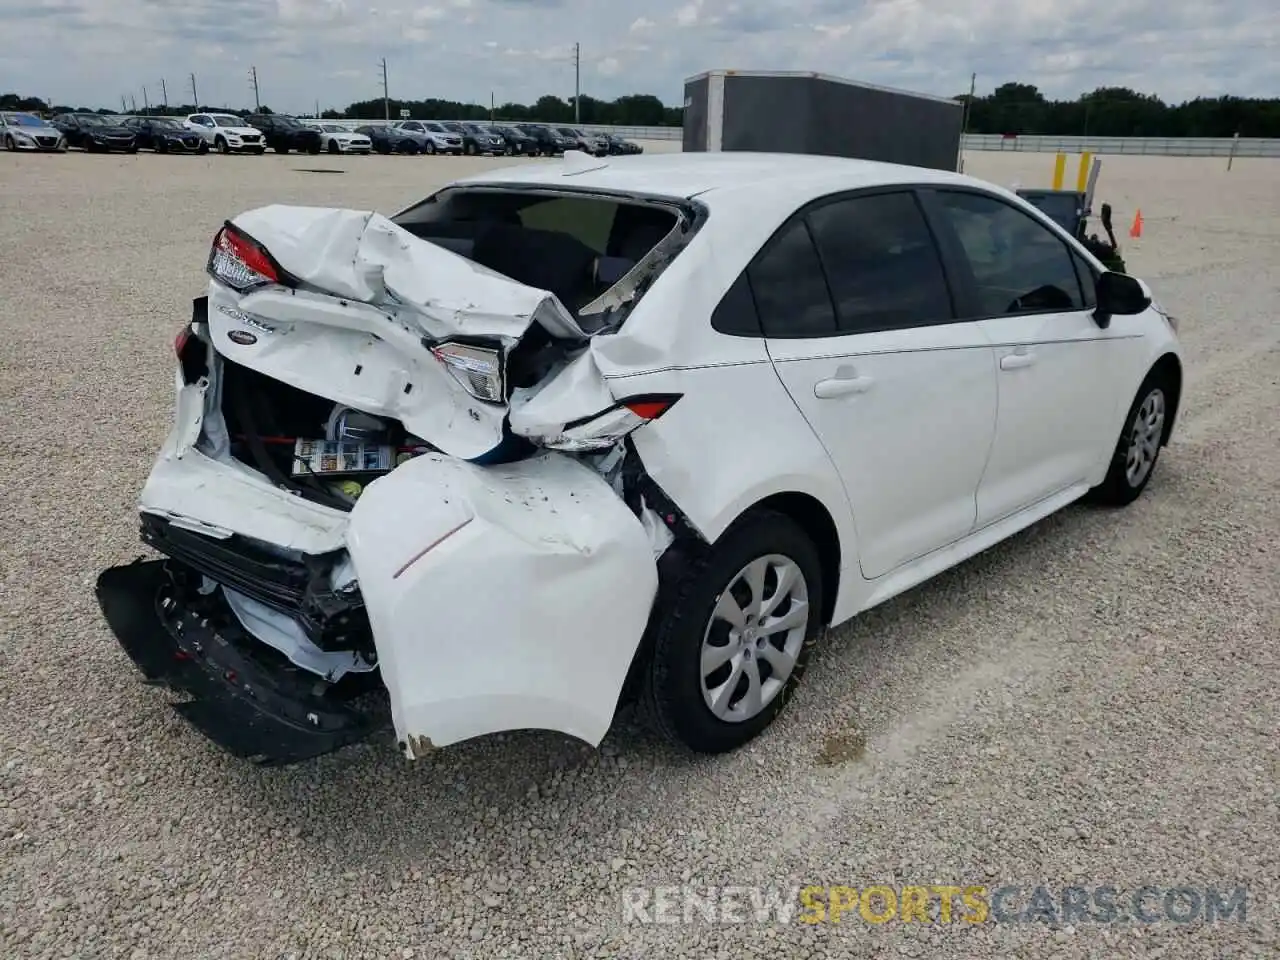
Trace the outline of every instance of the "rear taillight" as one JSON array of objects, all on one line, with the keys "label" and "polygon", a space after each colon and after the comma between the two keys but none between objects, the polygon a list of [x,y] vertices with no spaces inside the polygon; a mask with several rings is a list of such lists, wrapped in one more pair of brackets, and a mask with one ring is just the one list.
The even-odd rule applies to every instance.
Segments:
[{"label": "rear taillight", "polygon": [[568,452],[586,452],[606,450],[637,429],[661,417],[679,400],[679,394],[662,394],[631,397],[600,413],[567,425],[559,436],[544,444],[547,448]]},{"label": "rear taillight", "polygon": [[190,323],[188,323],[183,326],[174,339],[174,351],[176,357],[180,362],[183,358],[187,347],[194,335]]},{"label": "rear taillight", "polygon": [[279,271],[264,248],[228,222],[215,236],[207,267],[208,273],[215,279],[241,293],[260,287],[281,282]]}]

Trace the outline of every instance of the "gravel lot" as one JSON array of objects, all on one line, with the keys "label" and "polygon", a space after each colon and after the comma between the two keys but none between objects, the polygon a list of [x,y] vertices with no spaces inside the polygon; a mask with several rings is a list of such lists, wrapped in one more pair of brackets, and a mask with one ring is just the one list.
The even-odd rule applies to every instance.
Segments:
[{"label": "gravel lot", "polygon": [[[520,734],[460,746],[410,765],[386,739],[286,770],[263,771],[226,757],[188,728],[157,691],[144,687],[101,621],[90,589],[99,568],[138,555],[133,499],[171,422],[171,340],[202,288],[209,240],[225,216],[272,201],[375,208],[388,213],[486,161],[437,158],[0,156],[0,525],[0,957],[971,957],[1277,957],[1280,801],[1280,574],[1276,560],[1280,520],[1280,163],[1107,157],[1099,188],[1123,230],[1141,206],[1147,233],[1124,252],[1181,321],[1190,374],[1179,435],[1140,502],[1117,514],[1076,507],[828,636],[789,710],[763,739],[729,757],[693,760],[668,749],[623,715],[599,753],[554,735]],[[624,924],[621,892],[636,885],[864,885],[878,883],[1249,887],[1247,923],[870,925],[851,913],[842,924]],[[1053,157],[974,154],[967,171],[1006,185],[1048,183]]]}]

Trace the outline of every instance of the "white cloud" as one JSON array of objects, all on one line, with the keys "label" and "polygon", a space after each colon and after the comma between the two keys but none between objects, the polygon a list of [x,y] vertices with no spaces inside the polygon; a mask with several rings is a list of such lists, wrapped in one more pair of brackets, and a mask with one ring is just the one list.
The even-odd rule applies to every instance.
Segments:
[{"label": "white cloud", "polygon": [[197,73],[202,101],[243,106],[250,95],[243,71],[256,64],[264,101],[279,110],[311,109],[316,99],[338,106],[380,95],[380,59],[386,56],[392,96],[466,99],[491,89],[502,99],[530,101],[545,93],[572,94],[571,44],[582,43],[584,92],[605,99],[632,92],[654,93],[669,103],[681,103],[684,78],[709,68],[811,70],[952,96],[968,89],[970,72],[977,71],[980,92],[1012,79],[1035,84],[1048,95],[1073,97],[1101,85],[1125,85],[1175,101],[1198,95],[1273,95],[1280,86],[1280,21],[1272,0],[1127,0],[794,0],[652,0],[642,8],[590,0],[0,0],[0,23],[23,42],[9,45],[0,59],[0,90],[55,98],[63,103],[108,105],[167,79],[171,103],[182,98],[188,72]]}]

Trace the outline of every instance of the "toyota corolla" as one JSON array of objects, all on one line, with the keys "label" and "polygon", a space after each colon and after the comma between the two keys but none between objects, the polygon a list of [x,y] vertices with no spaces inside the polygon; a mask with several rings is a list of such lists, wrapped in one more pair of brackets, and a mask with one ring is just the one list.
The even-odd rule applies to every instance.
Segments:
[{"label": "toyota corolla", "polygon": [[272,205],[235,216],[216,233],[207,263],[210,284],[176,338],[176,418],[139,498],[141,538],[161,556],[103,571],[96,590],[108,623],[145,676],[181,692],[177,707],[198,729],[239,756],[285,763],[350,744],[389,723],[407,757],[497,731],[545,728],[598,744],[623,700],[637,698],[658,731],[698,752],[730,751],[762,732],[786,705],[824,628],[854,617],[1080,499],[1125,506],[1146,489],[1178,414],[1184,374],[1174,323],[1139,279],[1109,271],[1039,210],[1004,189],[958,174],[835,158],[716,153],[595,159],[572,150],[563,161],[490,172],[454,183],[390,217],[357,210]]}]

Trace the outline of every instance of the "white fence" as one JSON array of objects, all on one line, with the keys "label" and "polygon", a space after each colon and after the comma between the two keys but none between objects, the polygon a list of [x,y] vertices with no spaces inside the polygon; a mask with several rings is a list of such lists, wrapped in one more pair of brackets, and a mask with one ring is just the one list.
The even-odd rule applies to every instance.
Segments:
[{"label": "white fence", "polygon": [[[1254,138],[1182,138],[1092,137],[1026,135],[1007,138],[997,134],[968,134],[964,139],[965,151],[993,151],[1079,154],[1085,152],[1107,155],[1148,155],[1202,157],[1267,157],[1280,158],[1280,139]],[[577,128],[593,132],[609,132],[632,140],[654,140],[681,141],[683,135],[680,127],[646,126],[618,126],[578,124]],[[335,121],[350,126],[384,124],[383,120]]]}]

